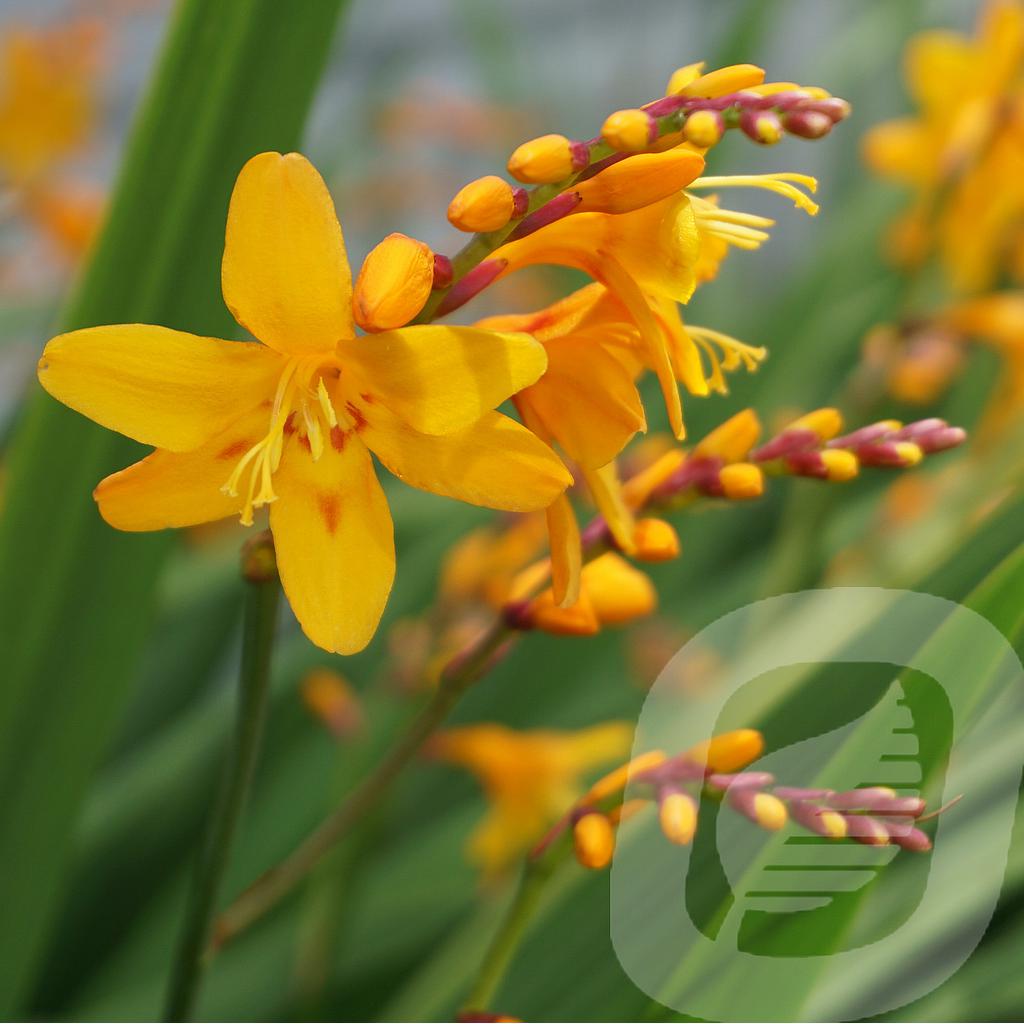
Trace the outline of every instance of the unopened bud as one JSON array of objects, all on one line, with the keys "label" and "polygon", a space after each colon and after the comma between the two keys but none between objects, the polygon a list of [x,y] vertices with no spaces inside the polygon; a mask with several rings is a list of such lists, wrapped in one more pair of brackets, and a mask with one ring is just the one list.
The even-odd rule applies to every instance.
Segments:
[{"label": "unopened bud", "polygon": [[[700,154],[688,149],[675,149],[660,153],[643,153],[612,163],[597,174],[574,185],[574,193],[579,196],[578,212],[627,213],[660,201],[679,192],[696,179],[704,171],[704,161]],[[559,195],[552,203],[563,197]]]},{"label": "unopened bud", "polygon": [[659,824],[664,835],[673,843],[679,845],[687,845],[692,841],[697,825],[698,811],[696,801],[688,794],[681,792],[670,792],[661,798],[659,805]]},{"label": "unopened bud", "polygon": [[722,495],[729,500],[751,500],[761,497],[764,492],[764,475],[760,467],[752,463],[740,462],[722,467],[719,473],[719,482],[721,487]]},{"label": "unopened bud", "polygon": [[909,827],[905,829],[889,830],[892,841],[904,849],[914,852],[926,852],[932,848],[931,838],[921,830],[915,827]]},{"label": "unopened bud", "polygon": [[625,109],[611,114],[602,125],[601,134],[606,143],[617,151],[627,153],[638,153],[647,150],[657,137],[658,131],[657,122],[646,111],[639,109]]},{"label": "unopened bud", "polygon": [[653,518],[637,520],[634,530],[634,538],[635,550],[633,554],[636,559],[647,562],[659,562],[671,560],[679,556],[681,547],[678,535],[673,526],[664,520]]},{"label": "unopened bud", "polygon": [[728,801],[731,806],[761,828],[771,831],[777,831],[784,827],[789,817],[785,804],[772,794],[744,789],[729,792]]},{"label": "unopened bud", "polygon": [[920,446],[914,442],[902,441],[895,442],[884,441],[878,443],[863,445],[856,448],[855,453],[861,463],[868,466],[890,468],[909,468],[920,463],[924,454]]},{"label": "unopened bud", "polygon": [[709,772],[716,773],[728,773],[737,772],[758,758],[764,749],[764,741],[761,733],[753,729],[738,729],[714,737],[695,746],[686,752],[685,757],[697,763],[705,763]]},{"label": "unopened bud", "polygon": [[489,175],[469,183],[459,190],[449,205],[447,215],[449,222],[459,230],[472,233],[495,231],[505,226],[513,217],[515,205],[514,189],[507,181],[495,175]]},{"label": "unopened bud", "polygon": [[820,441],[827,441],[839,435],[843,428],[843,418],[838,409],[831,407],[824,407],[812,411],[792,422],[786,427],[786,431],[798,429],[807,429],[812,430]]},{"label": "unopened bud", "polygon": [[717,69],[696,79],[678,91],[686,96],[712,98],[722,96],[763,83],[765,76],[764,69],[748,64],[737,64]]},{"label": "unopened bud", "polygon": [[782,121],[782,125],[787,132],[800,138],[812,140],[822,138],[831,131],[834,123],[828,115],[817,111],[802,109],[785,112]]},{"label": "unopened bud", "polygon": [[705,66],[705,62],[697,62],[676,69],[670,78],[665,91],[666,96],[672,96],[680,93],[699,78]]},{"label": "unopened bud", "polygon": [[590,811],[583,814],[573,825],[573,840],[575,855],[580,864],[589,869],[598,870],[608,866],[614,853],[615,839],[614,829],[608,817],[604,813]]},{"label": "unopened bud", "polygon": [[738,462],[746,457],[760,436],[761,424],[756,414],[750,409],[745,409],[731,417],[708,434],[697,444],[693,452],[694,458],[720,458],[726,462]]},{"label": "unopened bud", "polygon": [[816,806],[803,800],[796,799],[791,801],[789,809],[793,819],[804,828],[817,834],[829,838],[844,838],[847,833],[846,821],[842,815],[833,810]]},{"label": "unopened bud", "polygon": [[834,123],[841,121],[848,117],[852,111],[851,105],[844,99],[829,96],[821,98],[813,98],[808,102],[801,104],[801,109],[808,112],[825,115]]},{"label": "unopened bud", "polygon": [[739,125],[742,131],[755,142],[764,145],[773,145],[779,142],[784,134],[782,123],[777,114],[769,110],[763,111],[744,110],[740,116]]},{"label": "unopened bud", "polygon": [[[555,602],[553,592],[549,589],[530,602],[521,610],[519,620],[522,624],[517,628],[536,629],[555,635],[572,636],[591,636],[600,631],[601,622],[588,595],[582,593],[574,605],[563,608]],[[506,622],[510,611],[506,609]]]},{"label": "unopened bud", "polygon": [[854,815],[843,815],[847,830],[847,835],[866,845],[878,846],[889,845],[891,838],[890,833],[886,826],[874,818],[866,815],[852,814]]},{"label": "unopened bud", "polygon": [[657,592],[649,577],[616,553],[609,551],[583,567],[581,578],[581,603],[584,598],[589,602],[600,625],[621,625],[651,614],[657,606]]},{"label": "unopened bud", "polygon": [[698,148],[707,149],[712,147],[720,141],[725,131],[725,120],[719,112],[710,110],[697,110],[690,114],[687,118],[683,128],[683,135],[687,141]]},{"label": "unopened bud", "polygon": [[384,331],[404,326],[421,311],[434,285],[434,256],[429,247],[424,243],[400,233],[392,233],[380,242],[366,257],[354,286],[352,300],[353,316],[359,326],[368,331]]},{"label": "unopened bud", "polygon": [[511,156],[507,165],[509,173],[522,183],[545,184],[557,182],[586,167],[589,161],[589,148],[583,143],[571,141],[563,135],[551,134],[533,139],[520,145]]},{"label": "unopened bud", "polygon": [[826,471],[826,478],[832,482],[845,482],[856,477],[859,472],[859,461],[854,453],[841,449],[826,449],[819,454]]}]

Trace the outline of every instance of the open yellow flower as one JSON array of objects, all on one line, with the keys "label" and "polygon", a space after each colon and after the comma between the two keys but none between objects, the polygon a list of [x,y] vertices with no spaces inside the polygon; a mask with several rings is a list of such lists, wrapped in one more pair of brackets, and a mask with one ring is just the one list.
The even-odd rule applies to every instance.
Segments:
[{"label": "open yellow flower", "polygon": [[223,297],[237,320],[263,343],[237,343],[139,324],[89,328],[60,336],[48,343],[39,366],[39,379],[53,396],[103,425],[157,448],[152,455],[101,482],[95,493],[103,518],[121,530],[148,530],[192,525],[237,514],[249,525],[255,509],[268,504],[282,582],[298,619],[313,642],[328,650],[349,654],[364,647],[375,631],[390,590],[395,566],[391,517],[369,452],[409,485],[485,506],[516,511],[544,509],[572,480],[550,448],[517,422],[491,410],[540,376],[547,364],[542,346],[526,334],[504,334],[463,327],[418,326],[356,338],[352,321],[351,280],[343,239],[327,187],[313,166],[299,154],[264,153],[250,160],[239,175],[230,203],[222,272]]},{"label": "open yellow flower", "polygon": [[439,759],[465,767],[480,779],[491,807],[486,817],[473,832],[469,842],[469,857],[491,876],[499,874],[542,837],[544,830],[569,808],[580,793],[582,776],[593,768],[620,759],[628,753],[632,739],[632,729],[627,722],[610,722],[573,732],[549,730],[516,731],[497,724],[479,724],[447,730],[431,739],[427,752]]}]

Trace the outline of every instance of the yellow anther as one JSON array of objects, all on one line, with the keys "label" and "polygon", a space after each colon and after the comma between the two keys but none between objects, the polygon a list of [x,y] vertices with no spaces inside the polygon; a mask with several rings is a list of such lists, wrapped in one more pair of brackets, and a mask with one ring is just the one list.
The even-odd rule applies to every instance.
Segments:
[{"label": "yellow anther", "polygon": [[754,187],[771,191],[790,199],[797,206],[813,216],[819,212],[819,206],[795,185],[801,185],[813,194],[817,191],[817,180],[812,176],[789,172],[757,175],[717,176],[704,176],[691,183],[690,188],[703,188]]},{"label": "yellow anther", "polygon": [[329,428],[333,428],[338,425],[337,416],[322,376],[318,382],[317,393],[320,407]]}]

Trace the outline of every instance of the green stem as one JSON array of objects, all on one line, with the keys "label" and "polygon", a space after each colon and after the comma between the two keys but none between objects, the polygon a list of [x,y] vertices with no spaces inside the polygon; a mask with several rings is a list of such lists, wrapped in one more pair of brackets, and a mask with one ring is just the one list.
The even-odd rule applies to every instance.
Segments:
[{"label": "green stem", "polygon": [[450,667],[428,702],[373,771],[360,782],[344,802],[308,836],[289,856],[257,879],[218,919],[212,936],[213,949],[219,948],[261,916],[296,886],[349,831],[358,822],[384,798],[397,778],[427,740],[442,723],[465,692],[486,670],[492,657],[513,632],[499,620],[483,637]]},{"label": "green stem", "polygon": [[479,968],[473,985],[465,1000],[466,1011],[484,1012],[488,1010],[526,931],[535,915],[557,862],[552,857],[527,860],[514,898],[486,952]]},{"label": "green stem", "polygon": [[266,715],[272,649],[280,589],[270,535],[263,535],[246,546],[243,555],[243,574],[246,581],[246,592],[236,727],[221,786],[211,811],[178,944],[166,1001],[165,1020],[182,1021],[192,1017],[204,968],[204,951],[208,943],[219,891],[229,860],[230,852],[251,783]]}]

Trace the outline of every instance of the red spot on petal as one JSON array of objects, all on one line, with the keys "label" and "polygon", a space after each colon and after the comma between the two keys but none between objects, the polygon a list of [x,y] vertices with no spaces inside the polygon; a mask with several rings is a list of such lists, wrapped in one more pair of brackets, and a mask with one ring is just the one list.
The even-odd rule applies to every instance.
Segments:
[{"label": "red spot on petal", "polygon": [[307,435],[303,434],[298,437],[299,444],[308,452],[311,453],[311,444]]},{"label": "red spot on petal", "polygon": [[283,429],[284,436],[289,436],[295,432],[296,428],[296,414],[293,410],[286,419]]},{"label": "red spot on petal", "polygon": [[230,444],[217,454],[216,458],[222,460],[238,459],[248,451],[251,446],[250,442],[244,439],[241,439]]},{"label": "red spot on petal", "polygon": [[347,438],[347,434],[339,425],[335,425],[330,432],[330,439],[332,446],[339,452],[343,451]]},{"label": "red spot on petal", "polygon": [[369,392],[364,392],[359,396],[368,404],[373,404],[376,400],[373,394]]},{"label": "red spot on petal", "polygon": [[360,408],[352,402],[346,402],[346,408],[354,423],[355,430],[358,432],[362,431],[369,424],[365,416]]},{"label": "red spot on petal", "polygon": [[337,495],[325,493],[321,493],[318,498],[320,513],[327,531],[332,537],[336,532],[338,527],[340,514],[340,501]]}]

